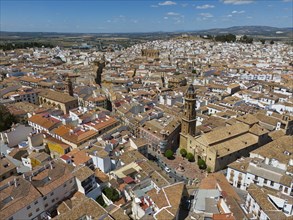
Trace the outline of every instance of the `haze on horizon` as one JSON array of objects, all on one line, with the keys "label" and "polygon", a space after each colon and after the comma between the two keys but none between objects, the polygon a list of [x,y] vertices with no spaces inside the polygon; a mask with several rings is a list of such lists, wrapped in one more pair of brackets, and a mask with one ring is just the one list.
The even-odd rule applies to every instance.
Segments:
[{"label": "haze on horizon", "polygon": [[83,33],[102,33],[135,32],[174,31],[183,30],[181,31],[200,30],[214,28],[222,28],[236,26],[258,25],[280,27],[292,27],[292,8],[293,0],[287,0],[262,1],[250,0],[179,0],[175,1],[129,0],[101,0],[83,1],[79,0],[71,1],[39,0],[41,1],[11,0],[1,0],[0,14],[0,18],[1,31],[40,32],[60,32]]}]

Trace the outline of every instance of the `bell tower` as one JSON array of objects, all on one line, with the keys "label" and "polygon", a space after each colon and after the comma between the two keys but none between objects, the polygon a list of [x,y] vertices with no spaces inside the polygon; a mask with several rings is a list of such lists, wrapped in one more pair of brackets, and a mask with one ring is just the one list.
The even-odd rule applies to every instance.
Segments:
[{"label": "bell tower", "polygon": [[193,136],[195,136],[196,130],[196,109],[195,111],[196,105],[196,95],[194,87],[192,84],[190,84],[185,94],[184,101],[185,99],[184,108],[184,113],[182,119],[181,127],[180,142],[180,147],[184,148],[188,147],[187,146],[188,135]]},{"label": "bell tower", "polygon": [[74,96],[73,87],[72,82],[70,78],[71,77],[67,77],[67,85],[68,93],[70,96]]}]

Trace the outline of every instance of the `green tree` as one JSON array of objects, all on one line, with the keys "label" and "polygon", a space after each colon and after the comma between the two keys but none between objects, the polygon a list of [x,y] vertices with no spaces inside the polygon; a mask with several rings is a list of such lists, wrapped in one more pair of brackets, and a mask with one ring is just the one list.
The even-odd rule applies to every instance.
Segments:
[{"label": "green tree", "polygon": [[207,167],[207,166],[204,160],[200,158],[198,158],[198,162],[197,163],[200,169],[206,169]]},{"label": "green tree", "polygon": [[274,42],[272,39],[270,42],[271,45],[275,43]]},{"label": "green tree", "polygon": [[119,194],[117,190],[112,187],[106,187],[103,191],[103,192],[106,196],[107,198],[114,202],[115,201],[119,200]]},{"label": "green tree", "polygon": [[226,34],[228,35],[219,35],[215,37],[216,42],[217,41],[224,42],[235,42],[236,40],[236,35],[230,34]]},{"label": "green tree", "polygon": [[253,38],[249,37],[246,35],[245,35],[240,38],[240,42],[245,43],[252,43],[253,42]]},{"label": "green tree", "polygon": [[173,152],[172,150],[168,149],[167,151],[166,149],[165,155],[164,153],[165,157],[167,157],[169,159],[171,159],[172,158],[174,153]]},{"label": "green tree", "polygon": [[186,158],[189,159],[187,160],[191,162],[194,161],[194,155],[193,154],[189,152],[188,154],[187,152]]},{"label": "green tree", "polygon": [[106,207],[106,205],[102,196],[101,194],[100,196],[98,196],[96,200],[102,207]]},{"label": "green tree", "polygon": [[192,73],[195,74],[198,72],[194,69],[193,71],[192,69]]},{"label": "green tree", "polygon": [[182,148],[181,150],[180,148],[180,154],[184,157],[186,157],[187,153],[186,149]]},{"label": "green tree", "polygon": [[15,116],[11,114],[7,108],[3,105],[0,105],[0,132],[4,131],[10,128],[12,124],[17,122],[17,120]]},{"label": "green tree", "polygon": [[263,44],[265,44],[265,39],[261,39],[260,42]]}]

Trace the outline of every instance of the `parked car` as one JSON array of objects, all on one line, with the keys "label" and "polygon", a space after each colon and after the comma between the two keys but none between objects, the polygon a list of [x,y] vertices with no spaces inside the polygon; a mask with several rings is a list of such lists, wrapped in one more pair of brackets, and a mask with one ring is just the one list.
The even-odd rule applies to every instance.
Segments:
[{"label": "parked car", "polygon": [[165,166],[165,171],[168,173],[171,171],[170,168],[166,167]]}]

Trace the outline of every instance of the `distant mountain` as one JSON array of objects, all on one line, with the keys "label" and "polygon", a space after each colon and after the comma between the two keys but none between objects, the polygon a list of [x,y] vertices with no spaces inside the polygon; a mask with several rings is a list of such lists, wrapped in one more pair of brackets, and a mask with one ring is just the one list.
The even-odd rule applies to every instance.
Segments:
[{"label": "distant mountain", "polygon": [[240,35],[262,36],[273,37],[292,37],[293,32],[293,28],[292,27],[288,28],[281,28],[266,26],[233,26],[235,27],[224,28],[220,28],[204,30],[194,31],[194,33],[203,34],[215,35],[231,33],[231,34]]},{"label": "distant mountain", "polygon": [[190,31],[186,31],[180,30],[172,32],[146,32],[142,33],[138,32],[128,33],[69,33],[47,32],[16,32],[0,31],[0,38],[10,38],[15,39],[20,38],[27,38],[36,37],[40,38],[65,37],[72,37],[93,36],[105,37],[124,36],[131,37],[136,36],[134,37],[141,36],[161,36],[170,35],[170,36],[174,35],[188,32],[189,33],[205,35],[209,34],[210,35],[214,35],[225,34],[229,33],[237,35],[263,36],[270,37],[288,37],[293,38],[293,27],[284,28],[280,28],[267,26],[233,26],[235,27],[223,28],[217,28],[204,30]]}]

